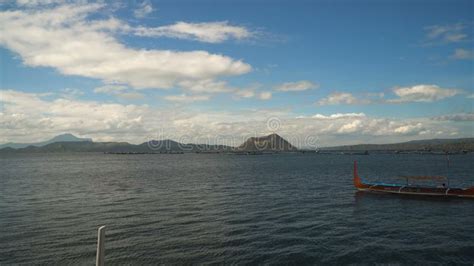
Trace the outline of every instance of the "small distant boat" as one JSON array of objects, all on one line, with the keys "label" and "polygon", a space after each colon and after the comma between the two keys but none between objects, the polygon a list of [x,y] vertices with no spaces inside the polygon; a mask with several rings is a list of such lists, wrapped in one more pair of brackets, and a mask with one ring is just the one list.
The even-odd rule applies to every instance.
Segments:
[{"label": "small distant boat", "polygon": [[407,180],[407,185],[394,184],[376,183],[364,183],[361,179],[358,174],[357,167],[357,163],[358,162],[354,161],[354,168],[353,172],[354,178],[354,186],[360,191],[376,192],[385,193],[399,194],[414,195],[435,196],[452,197],[457,197],[474,198],[474,187],[466,188],[452,188],[443,184],[443,186],[437,187],[427,187],[410,185],[408,181],[413,179],[420,180],[441,180],[446,179],[446,177],[436,176],[404,176],[403,178]]}]

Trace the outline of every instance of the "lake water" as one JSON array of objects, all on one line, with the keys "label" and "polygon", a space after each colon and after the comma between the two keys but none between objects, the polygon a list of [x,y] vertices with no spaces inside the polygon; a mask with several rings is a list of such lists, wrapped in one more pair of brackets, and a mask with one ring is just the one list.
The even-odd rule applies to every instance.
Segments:
[{"label": "lake water", "polygon": [[372,181],[393,181],[395,176],[422,174],[449,175],[452,186],[474,186],[474,154],[451,156],[451,167],[447,170],[445,157],[432,155],[375,155],[363,156],[307,154],[250,156],[198,154],[160,155],[110,155],[86,153],[82,154],[38,154],[0,155],[0,264],[95,264],[97,229],[100,225],[106,225],[106,264],[186,264],[193,263],[246,264],[383,263],[400,264],[439,263],[474,264],[474,199],[442,199],[356,193],[352,183],[352,161],[358,159],[360,176]]}]

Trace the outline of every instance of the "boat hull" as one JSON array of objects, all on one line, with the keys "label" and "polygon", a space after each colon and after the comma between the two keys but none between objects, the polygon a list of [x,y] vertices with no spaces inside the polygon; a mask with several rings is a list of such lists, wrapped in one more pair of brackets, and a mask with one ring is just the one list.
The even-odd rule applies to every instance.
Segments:
[{"label": "boat hull", "polygon": [[446,197],[451,197],[474,198],[474,187],[463,189],[465,188],[445,188],[417,187],[413,186],[393,185],[375,184],[367,183],[363,183],[357,172],[357,164],[358,163],[354,162],[354,186],[360,191],[383,193],[397,194],[410,195],[431,196]]}]

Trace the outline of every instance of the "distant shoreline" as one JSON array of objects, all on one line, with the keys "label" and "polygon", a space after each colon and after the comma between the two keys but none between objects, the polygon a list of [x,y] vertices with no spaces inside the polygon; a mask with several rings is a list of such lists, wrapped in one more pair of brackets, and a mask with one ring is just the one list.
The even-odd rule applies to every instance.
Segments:
[{"label": "distant shoreline", "polygon": [[70,135],[71,141],[53,141],[54,139],[44,142],[44,145],[34,144],[23,144],[27,147],[15,148],[9,146],[0,148],[0,153],[26,153],[81,152],[98,152],[108,154],[170,154],[193,153],[221,153],[241,155],[254,155],[284,153],[307,153],[357,155],[388,153],[395,154],[432,154],[436,155],[455,154],[462,154],[474,152],[474,138],[417,140],[406,142],[390,144],[368,144],[350,145],[316,148],[297,148],[277,134],[271,134],[267,136],[250,138],[241,145],[237,147],[224,145],[206,144],[181,143],[171,140],[152,140],[139,144],[131,144],[127,142],[94,142],[89,139],[84,140]]},{"label": "distant shoreline", "polygon": [[15,150],[11,151],[4,151],[0,150],[0,155],[11,155],[34,154],[101,154],[105,156],[110,155],[184,155],[188,154],[211,155],[247,156],[270,155],[337,155],[346,156],[350,155],[355,156],[365,156],[388,155],[420,155],[435,156],[458,155],[466,155],[474,153],[474,151],[452,151],[448,152],[438,151],[404,151],[382,150],[376,150],[365,153],[366,152],[351,152],[339,150],[309,150],[287,151],[276,151],[272,152],[270,151],[260,152],[250,151],[246,152],[240,151],[203,151],[199,152],[191,151],[180,151],[146,152],[114,152],[92,151],[44,151],[40,150],[32,151],[19,151]]}]

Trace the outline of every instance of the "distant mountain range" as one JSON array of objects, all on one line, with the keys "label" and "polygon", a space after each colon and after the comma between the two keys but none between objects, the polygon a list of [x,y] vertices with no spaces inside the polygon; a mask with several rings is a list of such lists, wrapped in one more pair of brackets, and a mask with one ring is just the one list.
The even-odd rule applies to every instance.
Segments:
[{"label": "distant mountain range", "polygon": [[4,153],[13,152],[89,152],[124,153],[160,153],[183,152],[229,152],[233,151],[237,152],[254,151],[293,151],[297,149],[278,135],[274,134],[262,137],[250,138],[243,144],[237,148],[223,145],[187,144],[180,143],[172,140],[153,140],[136,145],[125,142],[94,142],[90,139],[80,138],[74,136],[70,134],[64,134],[55,137],[47,141],[35,143],[8,143],[0,146],[0,152]]},{"label": "distant mountain range", "polygon": [[[117,153],[154,153],[199,152],[205,153],[222,152],[248,153],[252,154],[264,152],[294,152],[299,150],[286,140],[277,134],[271,134],[267,136],[259,137],[251,137],[238,147],[234,147],[222,145],[185,144],[170,140],[153,140],[136,145],[125,142],[94,142],[88,138],[80,138],[76,137],[71,134],[62,134],[44,142],[32,143],[9,143],[0,145],[0,153],[19,153],[56,152],[94,152]],[[446,151],[455,152],[466,151],[470,152],[474,151],[474,138],[465,138],[461,139],[442,139],[418,140],[401,143],[391,144],[363,144],[321,148],[320,150],[328,152],[339,151],[347,152],[374,151]],[[301,152],[305,152],[309,150],[301,150]]]},{"label": "distant mountain range", "polygon": [[103,142],[81,141],[54,142],[43,146],[35,146],[31,145],[24,148],[15,149],[8,147],[0,149],[0,153],[17,152],[29,153],[44,152],[94,152],[117,153],[159,153],[182,152],[212,152],[232,150],[232,147],[221,145],[210,145],[188,144],[184,144],[171,140],[161,140],[157,141],[153,140],[151,141],[136,145],[125,142]]},{"label": "distant mountain range", "polygon": [[389,144],[367,144],[349,145],[330,147],[322,148],[322,150],[335,151],[404,151],[470,151],[474,151],[474,138],[462,138],[458,139],[439,139],[419,140],[415,140],[401,143]]},{"label": "distant mountain range", "polygon": [[49,140],[41,142],[33,143],[12,143],[0,144],[0,149],[6,148],[8,147],[14,149],[18,149],[25,148],[29,146],[41,147],[52,143],[59,142],[92,142],[92,139],[88,138],[79,138],[71,134],[65,133],[67,134],[63,134],[56,136]]}]

